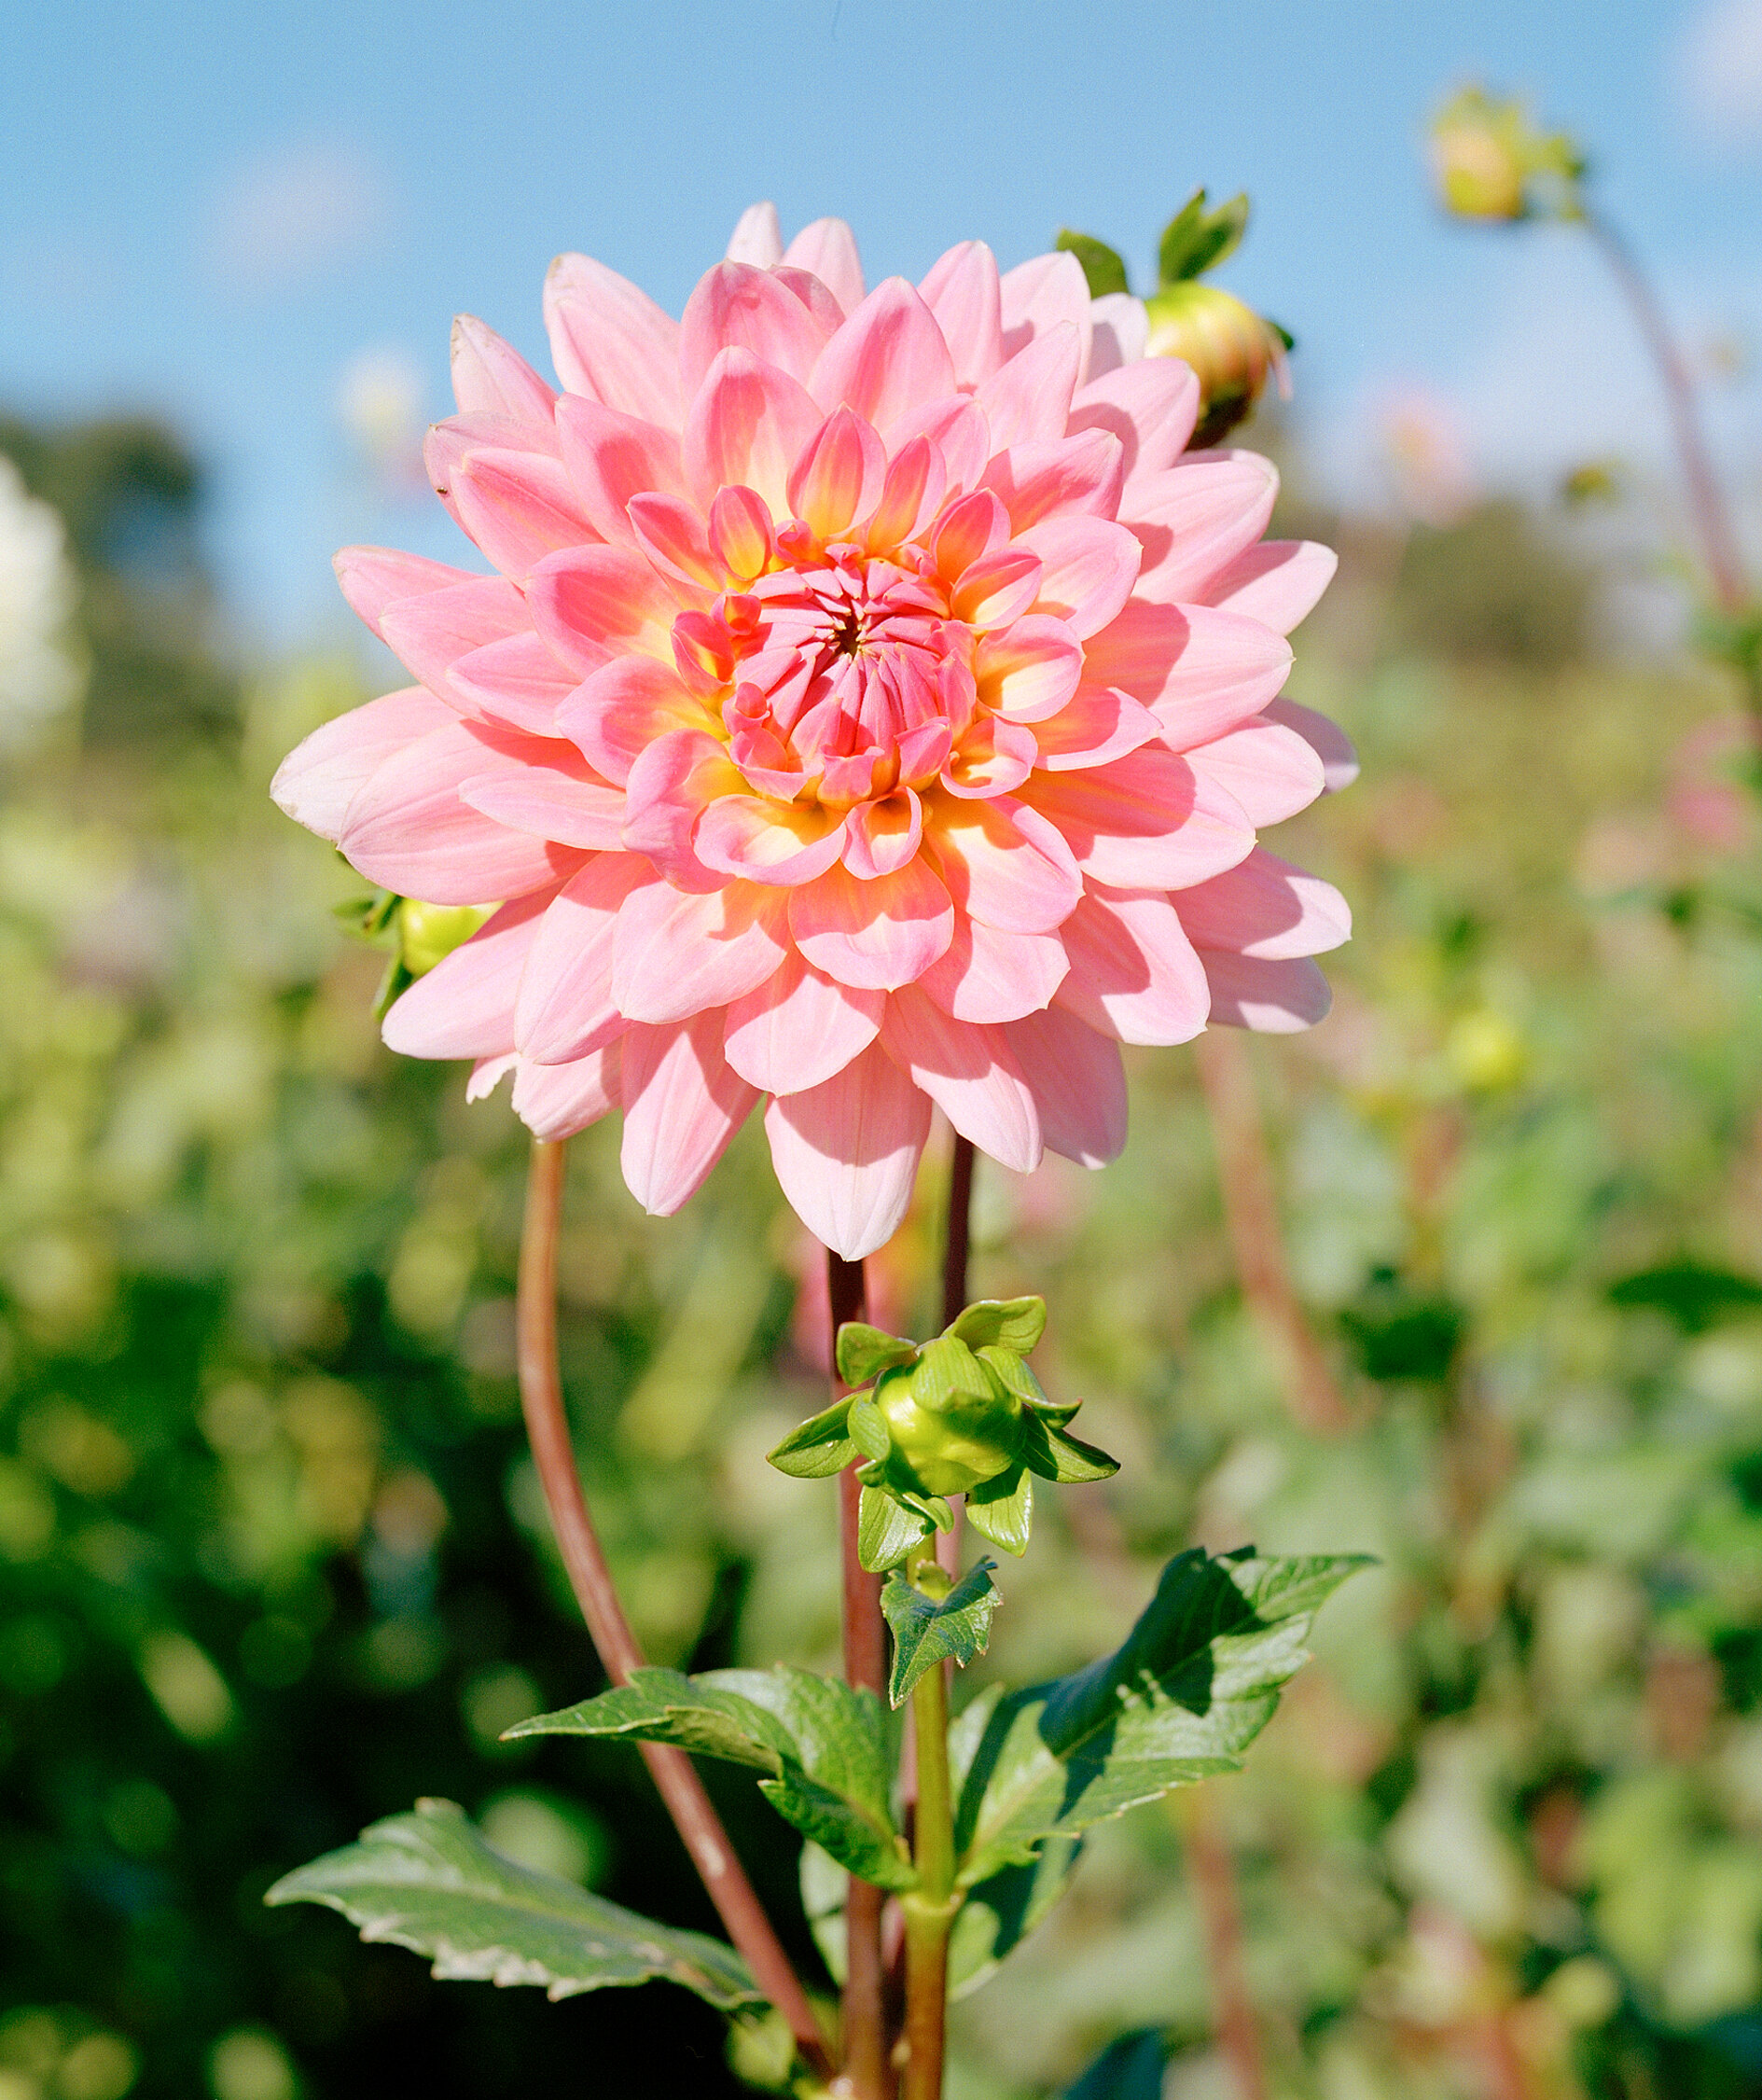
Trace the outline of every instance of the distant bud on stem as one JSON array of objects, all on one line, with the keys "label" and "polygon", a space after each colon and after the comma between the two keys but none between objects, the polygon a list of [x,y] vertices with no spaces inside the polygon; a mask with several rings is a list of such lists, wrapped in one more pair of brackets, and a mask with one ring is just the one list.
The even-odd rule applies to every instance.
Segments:
[{"label": "distant bud on stem", "polygon": [[1586,170],[1585,158],[1567,134],[1541,132],[1523,105],[1514,99],[1494,99],[1477,86],[1461,90],[1435,117],[1430,136],[1430,156],[1440,203],[1451,216],[1483,222],[1510,223],[1533,217],[1575,218],[1583,212],[1578,188]]}]

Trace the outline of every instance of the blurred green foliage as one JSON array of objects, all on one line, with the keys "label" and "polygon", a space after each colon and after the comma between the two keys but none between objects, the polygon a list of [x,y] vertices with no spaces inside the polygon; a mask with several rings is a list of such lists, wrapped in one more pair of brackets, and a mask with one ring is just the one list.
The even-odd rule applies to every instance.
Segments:
[{"label": "blurred green foliage", "polygon": [[[1346,888],[1360,925],[1323,1030],[1256,1049],[1297,1278],[1353,1415],[1332,1439],[1299,1431],[1228,1266],[1205,1110],[1185,1052],[1138,1058],[1131,1145],[1112,1170],[979,1175],[975,1292],[1047,1295],[1043,1379],[1124,1466],[1117,1481],[1051,1495],[1028,1559],[1007,1570],[983,1677],[1048,1676],[1112,1646],[1179,1546],[1377,1552],[1320,1623],[1317,1653],[1242,1777],[1206,1788],[1242,1879],[1247,1966],[1280,2100],[1734,2100],[1762,2080],[1762,951],[1740,915],[1672,913],[1686,888],[1757,894],[1752,808],[1703,730],[1730,705],[1713,672],[1630,669],[1583,653],[1589,573],[1556,551],[1546,524],[1504,512],[1422,539],[1326,520],[1349,555],[1339,588],[1299,639],[1296,697],[1336,713],[1362,744],[1366,778],[1278,841]],[[427,1792],[461,1801],[503,1849],[676,1924],[715,1927],[632,1753],[583,1741],[497,1739],[510,1723],[597,1690],[519,1435],[510,1302],[525,1146],[503,1102],[466,1109],[459,1072],[392,1060],[368,1014],[382,958],[339,938],[329,910],[359,883],[266,802],[271,766],[305,729],[361,697],[354,668],[315,661],[240,675],[216,653],[193,534],[196,479],[169,438],[116,424],[54,438],[6,426],[0,444],[68,514],[95,677],[84,751],[18,763],[0,808],[0,2100],[281,2100],[375,2090],[733,2092],[715,2017],[659,1987],[574,2001],[448,1984],[315,1909],[264,1910],[270,1881]],[[576,1146],[562,1273],[565,1369],[588,1485],[650,1653],[679,1666],[831,1659],[837,1551],[830,1485],[780,1478],[762,1454],[819,1403],[817,1279],[753,1131],[677,1220],[635,1212],[604,1127]],[[1099,1830],[1052,1921],[955,2014],[957,2094],[1019,2100],[1060,2091],[1116,2036],[1137,2074],[1168,2051],[1170,2100],[1226,2094],[1181,1825],[1154,1809]],[[742,1849],[816,1980],[787,1831],[742,1784],[708,1767]],[[903,1332],[934,1326],[936,1175],[905,1234],[876,1264],[874,1318]]]}]

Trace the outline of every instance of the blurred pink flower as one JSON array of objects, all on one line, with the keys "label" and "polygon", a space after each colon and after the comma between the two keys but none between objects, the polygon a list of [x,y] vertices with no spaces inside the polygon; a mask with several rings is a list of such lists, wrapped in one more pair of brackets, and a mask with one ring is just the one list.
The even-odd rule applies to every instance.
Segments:
[{"label": "blurred pink flower", "polygon": [[1172,359],[1125,360],[1112,316],[1094,313],[1075,257],[1047,255],[1001,276],[983,243],[953,247],[917,287],[895,277],[867,294],[851,229],[823,219],[784,249],[770,207],[750,212],[676,322],[608,268],[576,255],[552,266],[544,304],[561,395],[476,319],[455,326],[456,415],[431,431],[426,456],[437,494],[498,573],[486,577],[382,549],[346,549],[337,566],[348,600],[421,681],[324,727],[283,765],[274,796],[375,883],[437,903],[504,900],[493,918],[390,1009],[384,1039],[409,1055],[476,1059],[473,1097],[511,1070],[515,1108],[538,1134],[558,1138],[621,1107],[624,1177],[650,1212],[676,1210],[760,1101],[781,1185],[814,1234],[851,1259],[881,1245],[906,1211],[935,1104],[989,1156],[1025,1172],[1047,1147],[1093,1166],[1119,1152],[1127,1116],[1119,1043],[1177,1044],[1214,1020],[1280,1031],[1318,1020],[1328,994],[1311,956],[1348,936],[1339,895],[1258,847],[1256,830],[1306,806],[1351,755],[1331,724],[1278,698],[1291,661],[1284,636],[1325,587],[1334,557],[1317,545],[1261,542],[1277,487],[1271,466],[1245,452],[1184,452],[1197,409],[1193,375]]}]

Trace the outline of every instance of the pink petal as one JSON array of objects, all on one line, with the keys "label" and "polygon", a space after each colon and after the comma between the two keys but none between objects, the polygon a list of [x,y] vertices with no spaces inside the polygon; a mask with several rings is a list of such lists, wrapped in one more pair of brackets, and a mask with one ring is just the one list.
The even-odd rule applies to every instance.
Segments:
[{"label": "pink petal", "polygon": [[892,1059],[943,1110],[958,1133],[1006,1167],[1030,1173],[1041,1158],[1040,1128],[1032,1092],[1002,1029],[955,1021],[913,984],[892,993],[882,1016],[880,1043]]},{"label": "pink petal", "polygon": [[951,584],[989,552],[1005,549],[1010,535],[1008,514],[1001,499],[992,491],[981,489],[950,503],[939,518],[931,539],[931,550],[940,575]]},{"label": "pink petal", "polygon": [[1071,511],[1111,519],[1115,515],[1123,481],[1123,452],[1118,438],[1109,432],[1097,430],[1044,443],[1022,443],[997,454],[989,464],[981,485],[999,494],[1008,511],[1012,533],[1020,533],[1053,512]]},{"label": "pink petal", "polygon": [[1158,473],[1173,466],[1184,452],[1197,419],[1200,403],[1199,382],[1189,367],[1178,360],[1159,356],[1130,363],[1081,385],[1074,398],[1067,428],[1074,434],[1090,428],[1105,429],[1121,440],[1127,476]]},{"label": "pink petal", "polygon": [[882,495],[888,462],[880,438],[871,426],[848,409],[839,409],[826,421],[798,459],[790,476],[787,492],[790,512],[806,522],[819,538],[827,541],[842,534],[857,516],[867,516]]},{"label": "pink petal", "polygon": [[1137,586],[1140,596],[1161,603],[1199,601],[1216,577],[1265,532],[1278,491],[1278,474],[1269,462],[1245,451],[1189,454],[1184,463],[1160,473],[1139,473],[1129,479],[1119,511],[1123,522],[1131,527],[1145,549]]},{"label": "pink petal", "polygon": [[592,540],[598,535],[562,462],[542,453],[482,448],[467,452],[451,474],[451,493],[461,524],[490,561],[506,576],[523,580],[547,555]]},{"label": "pink petal", "polygon": [[937,813],[932,837],[950,893],[964,911],[1007,934],[1053,932],[1075,907],[1083,886],[1075,860],[1060,831],[1022,802],[1001,799],[991,801],[947,802]]},{"label": "pink petal", "polygon": [[538,1065],[522,1059],[518,1062],[511,1103],[516,1112],[538,1138],[555,1141],[576,1134],[621,1104],[621,1043],[616,1042],[564,1065]]},{"label": "pink petal", "polygon": [[515,1009],[513,1038],[523,1057],[540,1064],[562,1064],[583,1056],[623,1035],[627,1023],[611,998],[615,928],[619,907],[634,887],[653,880],[651,866],[638,855],[608,854],[592,858],[564,884],[547,909],[528,957]]},{"label": "pink petal", "polygon": [[762,1091],[785,1095],[817,1086],[835,1076],[875,1040],[885,994],[841,985],[809,966],[798,953],[792,953],[761,986],[728,1006],[725,1035],[725,1053],[735,1071]]},{"label": "pink petal", "polygon": [[554,893],[548,891],[522,897],[501,908],[468,939],[411,985],[388,1009],[382,1026],[383,1041],[398,1054],[434,1059],[477,1058],[507,1052],[513,1047],[515,1008],[521,975],[543,914]]},{"label": "pink petal", "polygon": [[1043,592],[1043,566],[1035,554],[1024,547],[1004,547],[976,562],[964,572],[950,604],[954,618],[978,632],[1006,628],[1028,612]]},{"label": "pink petal", "polygon": [[929,402],[901,417],[886,433],[889,449],[895,454],[917,435],[926,437],[935,448],[944,472],[944,487],[949,497],[977,488],[993,450],[986,417],[970,396],[952,393],[942,399]]},{"label": "pink petal", "polygon": [[774,1169],[786,1199],[818,1240],[848,1260],[860,1260],[888,1242],[907,1214],[931,1119],[931,1104],[877,1045],[866,1050],[829,1080],[770,1102],[765,1119]]},{"label": "pink petal", "polygon": [[455,661],[489,643],[525,630],[530,625],[524,603],[516,586],[501,577],[477,577],[423,594],[400,599],[385,605],[379,618],[378,633],[421,682],[443,697],[450,693],[449,674]]},{"label": "pink petal", "polygon": [[992,800],[1011,793],[1027,780],[1039,756],[1034,730],[998,716],[976,716],[940,775],[941,785],[950,794],[965,799]]},{"label": "pink petal", "polygon": [[921,528],[937,514],[948,486],[948,475],[939,452],[925,436],[918,435],[897,448],[889,466],[880,499],[866,532],[869,549],[889,554],[899,543],[916,536]]},{"label": "pink petal", "polygon": [[1034,725],[1032,732],[1038,748],[1038,764],[1052,772],[1087,769],[1130,754],[1162,734],[1158,716],[1117,688],[1084,684],[1061,712]]},{"label": "pink petal", "polygon": [[860,989],[893,990],[916,979],[947,949],[952,937],[955,911],[948,892],[922,857],[893,874],[863,882],[839,865],[790,895],[790,927],[798,945],[810,962],[838,981]]},{"label": "pink petal", "polygon": [[1262,541],[1247,549],[1210,579],[1202,594],[1202,602],[1242,616],[1256,619],[1280,633],[1288,634],[1314,606],[1335,573],[1339,558],[1333,549],[1314,542]]},{"label": "pink petal", "polygon": [[978,697],[987,706],[1015,721],[1034,723],[1055,714],[1070,701],[1084,672],[1085,650],[1065,622],[1042,615],[1032,615],[1016,621],[1006,632],[981,635],[975,656],[974,667]]},{"label": "pink petal", "polygon": [[1267,719],[1276,721],[1296,731],[1309,743],[1323,761],[1325,792],[1336,793],[1357,779],[1360,766],[1355,749],[1345,732],[1327,716],[1282,696],[1270,702],[1264,711]]},{"label": "pink petal", "polygon": [[907,787],[883,799],[853,805],[845,820],[842,857],[845,867],[860,879],[871,880],[894,873],[916,857],[923,835],[923,810],[919,796]]},{"label": "pink petal", "polygon": [[778,213],[775,203],[766,200],[747,207],[738,221],[726,251],[728,260],[751,264],[763,270],[772,267],[783,260],[783,243]]},{"label": "pink petal", "polygon": [[845,845],[845,822],[837,812],[816,804],[797,806],[737,791],[719,796],[704,808],[691,837],[695,853],[705,868],[770,886],[795,887],[812,881],[839,861]]},{"label": "pink petal", "polygon": [[973,392],[992,376],[1003,361],[1000,281],[994,255],[983,242],[968,241],[948,250],[921,283],[920,293],[935,317],[949,348],[958,387]]},{"label": "pink petal", "polygon": [[506,1076],[517,1069],[520,1062],[517,1052],[507,1052],[500,1055],[481,1058],[476,1061],[466,1085],[465,1099],[468,1104],[474,1104],[490,1097]]},{"label": "pink petal", "polygon": [[639,653],[673,663],[672,627],[679,605],[645,559],[623,548],[586,547],[551,557],[534,571],[525,594],[532,622],[562,662],[583,677],[617,655]]},{"label": "pink petal", "polygon": [[632,889],[620,907],[614,936],[612,997],[618,1009],[633,1022],[659,1023],[682,1021],[711,1007],[721,1008],[756,990],[773,975],[786,954],[785,905],[777,893],[739,883],[713,892],[685,893],[659,880]]},{"label": "pink petal", "polygon": [[1006,273],[1000,283],[1005,356],[1014,358],[1041,334],[1067,321],[1078,330],[1080,349],[1079,369],[1087,366],[1090,346],[1090,296],[1083,271],[1074,254],[1059,251],[1033,258]]},{"label": "pink petal", "polygon": [[1169,897],[1159,893],[1096,889],[1091,890],[1061,931],[1071,967],[1056,1002],[1090,1028],[1125,1042],[1165,1045],[1189,1040],[1204,1027],[1211,999],[1205,971]]},{"label": "pink petal", "polygon": [[389,693],[323,725],[307,737],[280,765],[270,786],[272,800],[288,816],[334,844],[339,839],[353,798],[382,763],[456,717],[451,707],[418,687]]},{"label": "pink petal", "polygon": [[563,461],[582,511],[601,539],[631,545],[635,537],[627,508],[632,497],[649,492],[682,497],[686,487],[678,436],[674,433],[580,396],[564,396],[558,405],[557,419]]},{"label": "pink petal", "polygon": [[621,1084],[625,1112],[620,1162],[627,1186],[650,1215],[673,1215],[699,1189],[759,1096],[727,1065],[721,1051],[722,1015],[713,1009],[670,1028],[633,1027],[622,1041]]},{"label": "pink petal", "polygon": [[688,300],[681,325],[680,370],[686,398],[694,396],[719,352],[737,346],[804,384],[827,338],[805,304],[767,270],[727,260],[704,274]]},{"label": "pink petal", "polygon": [[354,797],[338,844],[359,872],[392,890],[438,904],[468,904],[518,897],[566,876],[579,861],[579,854],[528,833],[506,828],[462,800],[461,782],[492,772],[519,770],[550,757],[554,744],[480,725],[456,721],[430,731],[385,759]]},{"label": "pink petal", "polygon": [[727,580],[711,550],[702,515],[696,505],[679,497],[643,493],[631,497],[626,512],[637,543],[652,563],[686,584],[718,588]]},{"label": "pink petal", "polygon": [[1320,968],[1311,959],[1266,960],[1219,951],[1206,953],[1202,958],[1211,987],[1213,1022],[1269,1033],[1294,1033],[1324,1020],[1331,1005],[1331,992]]},{"label": "pink petal", "polygon": [[460,786],[461,800],[498,823],[566,845],[600,851],[619,849],[625,794],[594,774],[574,748],[562,740],[548,740],[548,760],[468,777]]},{"label": "pink petal", "polygon": [[634,285],[586,256],[564,255],[553,262],[545,285],[545,317],[555,365],[566,389],[676,431],[681,425],[684,406],[678,384],[679,327]]},{"label": "pink petal", "polygon": [[627,850],[649,855],[662,872],[683,888],[719,889],[723,879],[704,867],[694,849],[691,837],[703,810],[716,799],[739,793],[743,784],[719,743],[700,729],[666,732],[637,753],[626,782],[627,806],[623,838]]},{"label": "pink petal", "polygon": [[463,314],[454,319],[451,339],[451,376],[458,409],[462,413],[487,412],[507,416],[515,421],[545,426],[550,424],[557,396],[551,388],[509,344],[475,316]]},{"label": "pink petal", "polygon": [[1056,934],[1001,933],[970,917],[958,913],[951,945],[917,983],[944,1010],[959,1021],[990,1023],[1011,1022],[1046,1007],[1057,992],[1070,967],[1062,944]]},{"label": "pink petal", "polygon": [[825,418],[811,396],[786,373],[738,347],[718,353],[692,403],[686,428],[685,458],[688,482],[701,507],[707,508],[718,489],[740,484],[756,491],[776,516],[787,515],[787,487],[790,469]]},{"label": "pink petal", "polygon": [[525,630],[493,641],[456,658],[447,675],[449,688],[473,714],[535,735],[557,735],[556,708],[575,688],[576,679],[562,665],[535,632]]},{"label": "pink petal", "polygon": [[617,657],[590,675],[557,709],[558,729],[575,742],[600,774],[619,785],[627,784],[637,757],[659,738],[675,730],[703,729],[704,708],[687,689],[671,665],[648,656]]},{"label": "pink petal", "polygon": [[1068,323],[1061,321],[1037,335],[1033,341],[1012,356],[977,391],[976,404],[987,417],[994,453],[1020,443],[1048,443],[1063,437],[1088,337]]},{"label": "pink petal", "polygon": [[1090,301],[1092,337],[1090,352],[1082,376],[1088,382],[1144,359],[1149,327],[1147,312],[1143,301],[1126,293],[1105,295]]},{"label": "pink petal", "polygon": [[954,393],[954,376],[948,347],[932,313],[914,287],[902,278],[890,278],[865,299],[821,353],[809,383],[811,392],[826,411],[845,404],[883,434],[909,411]]},{"label": "pink petal", "polygon": [[1322,760],[1312,745],[1295,731],[1259,716],[1220,739],[1188,750],[1186,755],[1198,775],[1215,784],[1234,799],[1257,828],[1280,822],[1306,808],[1325,791],[1325,778]]},{"label": "pink petal", "polygon": [[1124,1069],[1116,1042],[1089,1027],[1073,1014],[1057,1006],[1008,1023],[1003,1032],[1021,1066],[1034,1100],[1046,1147],[1088,1168],[1100,1168],[1117,1157],[1125,1146],[1128,1122],[1128,1099]]},{"label": "pink petal", "polygon": [[1084,651],[1087,681],[1118,688],[1156,711],[1171,746],[1183,750],[1227,733],[1256,716],[1279,690],[1290,670],[1290,646],[1261,623],[1200,606],[1151,605],[1134,598],[1104,631],[1089,639]]},{"label": "pink petal", "polygon": [[344,599],[369,629],[378,635],[382,613],[391,605],[458,585],[483,580],[470,572],[402,551],[369,546],[350,546],[338,552],[333,563]]},{"label": "pink petal", "polygon": [[1188,937],[1200,951],[1226,950],[1275,960],[1310,955],[1335,948],[1351,938],[1351,908],[1334,886],[1258,848],[1242,864],[1212,881],[1180,892],[1173,900]]},{"label": "pink petal", "polygon": [[866,296],[864,277],[855,238],[847,221],[826,216],[803,229],[788,245],[782,259],[785,265],[810,272],[829,290],[845,315],[854,314]]},{"label": "pink petal", "polygon": [[1038,605],[1042,613],[1063,619],[1076,636],[1084,640],[1106,627],[1123,608],[1138,577],[1141,550],[1137,538],[1123,525],[1096,518],[1062,515],[1045,519],[1020,535],[1016,544],[1034,551],[1044,563]]},{"label": "pink petal", "polygon": [[1128,888],[1174,889],[1203,881],[1243,860],[1256,842],[1252,825],[1228,794],[1197,775],[1186,760],[1158,746],[1146,746],[1125,758],[1089,771],[1037,773],[1021,797],[1058,827],[1088,881]]}]

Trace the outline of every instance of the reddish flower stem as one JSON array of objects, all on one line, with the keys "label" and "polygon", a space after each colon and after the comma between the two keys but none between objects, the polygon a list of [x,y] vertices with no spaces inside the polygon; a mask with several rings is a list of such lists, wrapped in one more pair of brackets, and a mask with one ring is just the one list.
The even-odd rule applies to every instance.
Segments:
[{"label": "reddish flower stem", "polygon": [[[849,1882],[846,1907],[846,1979],[843,2000],[842,2039],[845,2086],[859,2100],[887,2100],[892,2089],[885,2014],[881,1922],[885,1892],[853,1876]],[[842,1562],[843,1649],[847,1681],[883,1696],[886,1671],[886,1630],[881,1608],[881,1578],[864,1570],[858,1553],[859,1483],[853,1467],[839,1476],[839,1505]],[[837,1370],[835,1342],[841,1324],[867,1317],[866,1278],[862,1262],[851,1262],[827,1250],[827,1273],[832,1350],[831,1379],[835,1398],[847,1390]]]},{"label": "reddish flower stem", "polygon": [[1199,1787],[1185,1799],[1183,1819],[1186,1856],[1202,1925],[1213,1993],[1218,2044],[1232,2071],[1240,2100],[1268,2100],[1268,2077],[1243,1964],[1242,1917],[1236,1874],[1229,1848],[1215,1820],[1205,1787]]},{"label": "reddish flower stem", "polygon": [[[621,1685],[645,1660],[623,1611],[583,1495],[568,1426],[556,1353],[556,1266],[566,1144],[534,1140],[519,1269],[517,1344],[519,1381],[529,1439],[564,1565],[595,1648],[613,1683]],[[672,1746],[643,1743],[640,1751],[732,1942],[744,1958],[760,1991],[789,2023],[803,2060],[823,2079],[833,2073],[828,2047],[798,1979],[735,1853],[687,1756]]]},{"label": "reddish flower stem", "polygon": [[[942,1327],[950,1325],[964,1309],[967,1301],[971,1228],[971,1212],[976,1159],[973,1142],[956,1133],[952,1153],[942,1279]],[[936,1548],[938,1564],[957,1579],[961,1572],[964,1495],[950,1496],[953,1516],[952,1530],[936,1536]],[[952,1664],[945,1665],[944,1676],[951,1679]]]}]

